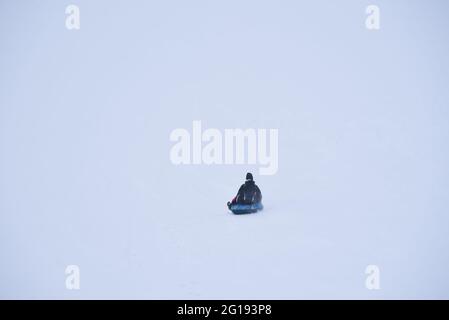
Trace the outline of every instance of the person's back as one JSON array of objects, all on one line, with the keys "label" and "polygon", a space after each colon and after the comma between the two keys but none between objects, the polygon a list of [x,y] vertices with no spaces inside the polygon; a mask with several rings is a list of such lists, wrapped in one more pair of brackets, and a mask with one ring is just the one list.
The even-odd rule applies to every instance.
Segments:
[{"label": "person's back", "polygon": [[248,180],[241,186],[236,199],[237,203],[247,204],[251,204],[260,202],[261,200],[261,194],[260,190],[253,180]]},{"label": "person's back", "polygon": [[262,195],[260,190],[258,186],[254,183],[253,177],[251,173],[247,173],[245,183],[240,187],[236,196],[232,201],[231,204],[235,203],[242,204],[249,204],[260,203],[262,199]]}]

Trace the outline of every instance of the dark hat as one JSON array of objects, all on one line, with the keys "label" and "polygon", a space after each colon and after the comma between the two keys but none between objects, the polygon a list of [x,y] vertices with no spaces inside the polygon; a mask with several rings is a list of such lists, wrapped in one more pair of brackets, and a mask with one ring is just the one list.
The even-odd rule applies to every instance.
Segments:
[{"label": "dark hat", "polygon": [[248,172],[246,175],[246,180],[249,180],[253,181],[253,175],[252,174]]}]

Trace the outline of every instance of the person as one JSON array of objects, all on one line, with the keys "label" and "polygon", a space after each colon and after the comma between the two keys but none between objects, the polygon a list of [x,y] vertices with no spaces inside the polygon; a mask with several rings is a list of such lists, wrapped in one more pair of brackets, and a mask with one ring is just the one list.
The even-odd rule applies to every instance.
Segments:
[{"label": "person", "polygon": [[232,201],[227,203],[229,209],[233,204],[256,204],[261,203],[262,199],[262,195],[260,190],[253,180],[253,175],[249,171],[246,175],[246,180],[244,184],[240,187],[236,196],[232,200]]}]

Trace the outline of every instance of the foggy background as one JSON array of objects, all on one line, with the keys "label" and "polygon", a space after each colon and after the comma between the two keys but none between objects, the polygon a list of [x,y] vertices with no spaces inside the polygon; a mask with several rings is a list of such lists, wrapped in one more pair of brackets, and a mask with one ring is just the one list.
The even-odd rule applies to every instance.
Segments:
[{"label": "foggy background", "polygon": [[[0,298],[114,299],[119,298],[169,299],[346,299],[449,298],[449,180],[449,57],[448,1],[135,1],[0,1]],[[279,170],[275,176],[260,176],[256,165],[173,165],[169,158],[171,130],[182,127],[192,132],[192,120],[201,120],[203,128],[279,129]],[[235,193],[250,170],[263,193],[265,210],[255,215],[233,216],[225,206]],[[65,8],[71,3],[80,7],[81,30],[67,30]],[[373,4],[380,7],[380,31],[365,28],[366,6]],[[80,290],[67,290],[65,285],[67,264],[80,266]],[[365,267],[376,264],[380,270],[380,290],[367,290]]]}]

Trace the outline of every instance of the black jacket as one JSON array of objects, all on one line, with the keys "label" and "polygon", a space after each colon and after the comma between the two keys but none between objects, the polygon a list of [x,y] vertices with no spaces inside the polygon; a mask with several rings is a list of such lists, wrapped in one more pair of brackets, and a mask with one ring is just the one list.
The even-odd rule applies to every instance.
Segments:
[{"label": "black jacket", "polygon": [[247,180],[239,189],[236,197],[235,198],[235,202],[241,204],[251,204],[261,202],[262,198],[262,195],[260,190],[253,180]]}]

